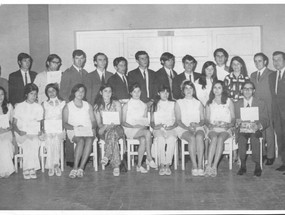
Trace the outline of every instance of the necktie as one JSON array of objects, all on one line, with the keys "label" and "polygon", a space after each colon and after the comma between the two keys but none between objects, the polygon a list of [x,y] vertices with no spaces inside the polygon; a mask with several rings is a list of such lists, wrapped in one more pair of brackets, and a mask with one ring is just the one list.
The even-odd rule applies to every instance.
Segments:
[{"label": "necktie", "polygon": [[281,75],[281,71],[279,71],[278,82],[280,82],[282,78]]},{"label": "necktie", "polygon": [[101,85],[104,85],[105,83],[105,76],[104,78],[105,74],[103,72],[102,74],[101,81]]},{"label": "necktie", "polygon": [[189,79],[191,83],[192,82],[191,75],[189,75]]},{"label": "necktie", "polygon": [[173,79],[172,71],[170,69],[170,79]]},{"label": "necktie", "polygon": [[82,78],[82,69],[79,69],[79,73]]},{"label": "necktie", "polygon": [[250,107],[249,102],[246,107],[248,107],[246,108]]},{"label": "necktie", "polygon": [[27,72],[25,72],[25,85],[27,85],[28,81],[27,76]]},{"label": "necktie", "polygon": [[146,73],[144,69],[143,74],[143,78],[146,79]]},{"label": "necktie", "polygon": [[123,76],[123,81],[127,89],[128,92],[128,87],[127,82],[125,76]]},{"label": "necktie", "polygon": [[260,71],[258,71],[257,80],[258,83],[260,79]]}]

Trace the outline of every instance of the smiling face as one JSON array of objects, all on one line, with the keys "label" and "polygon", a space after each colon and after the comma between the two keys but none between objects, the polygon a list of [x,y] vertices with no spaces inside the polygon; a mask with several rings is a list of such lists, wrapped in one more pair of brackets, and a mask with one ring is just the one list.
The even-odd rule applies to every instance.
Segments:
[{"label": "smiling face", "polygon": [[194,90],[192,86],[188,85],[187,84],[184,88],[184,92],[183,90],[185,97],[186,98],[192,98],[193,96]]},{"label": "smiling face", "polygon": [[57,92],[53,87],[49,87],[51,88],[48,88],[47,93],[49,98],[52,99],[57,97]]},{"label": "smiling face", "polygon": [[194,72],[194,71],[196,64],[193,60],[190,61],[186,59],[184,63],[183,64],[184,68],[187,73],[191,73]]},{"label": "smiling face", "polygon": [[112,90],[111,87],[107,87],[105,88],[100,92],[102,96],[104,101],[107,102],[109,102],[111,98],[112,94]]},{"label": "smiling face", "polygon": [[145,53],[144,55],[140,55],[138,56],[138,60],[136,60],[139,65],[139,67],[143,68],[147,68],[149,63],[149,59],[147,55]]},{"label": "smiling face", "polygon": [[50,62],[47,62],[48,67],[48,71],[58,71],[59,69],[60,64],[60,60],[57,58],[52,59]]},{"label": "smiling face", "polygon": [[96,57],[96,61],[94,61],[94,63],[96,67],[97,68],[103,70],[106,68],[107,64],[107,59],[105,55],[99,55]]},{"label": "smiling face", "polygon": [[18,62],[20,66],[21,69],[25,71],[29,70],[31,66],[31,59],[29,58],[23,58],[22,60]]},{"label": "smiling face", "polygon": [[242,91],[245,98],[246,99],[248,100],[253,96],[254,92],[254,88],[252,84],[250,83],[246,83],[243,88]]},{"label": "smiling face", "polygon": [[231,66],[234,72],[239,73],[241,72],[242,64],[236,60],[233,61]]},{"label": "smiling face", "polygon": [[26,101],[29,103],[31,103],[31,104],[35,102],[37,98],[37,91],[30,91],[32,92],[28,93]]},{"label": "smiling face", "polygon": [[216,83],[213,87],[213,92],[215,96],[221,96],[223,91],[223,87],[220,83]]},{"label": "smiling face", "polygon": [[257,55],[254,59],[254,61],[255,65],[258,70],[262,70],[265,66],[266,68],[266,63],[267,63],[263,58],[262,56]]},{"label": "smiling face", "polygon": [[211,78],[213,76],[214,72],[214,67],[211,65],[209,66],[205,69],[206,78]]},{"label": "smiling face", "polygon": [[79,56],[75,56],[73,59],[74,65],[79,68],[83,68],[85,63],[86,59],[83,55]]},{"label": "smiling face", "polygon": [[227,58],[226,60],[226,57],[223,52],[217,52],[215,56],[215,62],[216,62],[218,66],[224,66],[226,62]]},{"label": "smiling face", "polygon": [[285,66],[285,60],[282,55],[283,54],[277,54],[279,55],[274,55],[273,58],[273,65],[276,70],[282,70]]},{"label": "smiling face", "polygon": [[127,65],[125,61],[120,61],[117,66],[115,66],[116,71],[121,74],[124,75],[126,73],[127,69]]},{"label": "smiling face", "polygon": [[80,87],[75,93],[75,98],[79,100],[83,100],[85,95],[85,89],[82,87]]},{"label": "smiling face", "polygon": [[138,88],[136,88],[130,93],[133,99],[140,99],[141,91],[141,89],[137,87]]},{"label": "smiling face", "polygon": [[174,64],[175,62],[173,58],[170,59],[165,61],[164,61],[163,65],[165,65],[163,66],[169,69],[173,69],[174,68]]},{"label": "smiling face", "polygon": [[159,95],[161,100],[163,101],[167,101],[169,97],[169,92],[166,90],[162,91],[161,91],[157,94]]}]

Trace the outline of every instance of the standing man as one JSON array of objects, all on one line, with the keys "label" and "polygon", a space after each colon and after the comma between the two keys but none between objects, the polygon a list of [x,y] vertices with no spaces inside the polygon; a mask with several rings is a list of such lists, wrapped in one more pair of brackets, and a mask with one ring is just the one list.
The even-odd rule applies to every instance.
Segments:
[{"label": "standing man", "polygon": [[169,96],[171,100],[173,97],[172,88],[172,84],[173,80],[177,75],[177,73],[173,70],[175,63],[175,56],[172,54],[168,52],[166,52],[161,55],[160,60],[161,64],[163,67],[156,72],[155,75],[155,85],[156,83],[155,90],[156,88],[155,93],[156,96],[159,87],[163,85],[171,89],[171,92]]},{"label": "standing man", "polygon": [[271,90],[271,92],[273,96],[272,108],[273,118],[273,124],[277,137],[278,149],[278,153],[281,158],[282,163],[280,167],[275,170],[280,171],[285,171],[285,79],[284,75],[285,65],[285,53],[280,51],[277,51],[273,53],[273,65],[274,67],[277,71],[273,73],[269,76],[269,82]]},{"label": "standing man", "polygon": [[[272,95],[270,91],[269,82],[269,75],[273,73],[273,71],[272,71],[267,68],[269,61],[268,57],[263,53],[258,53],[254,55],[254,62],[257,69],[257,71],[253,72],[250,77],[251,82],[253,82],[255,86],[256,90],[255,91],[255,96],[261,99],[265,102],[269,114],[269,118],[270,122],[268,127],[264,130],[263,135],[263,156],[267,161],[266,160],[266,165],[272,165],[274,161],[275,157],[275,141],[273,125],[272,118],[272,112],[271,108],[272,104]],[[265,147],[265,142],[267,146],[267,148],[265,148]]]},{"label": "standing man", "polygon": [[108,83],[112,88],[114,97],[122,103],[126,103],[128,101],[129,97],[129,86],[128,81],[125,74],[126,74],[127,70],[127,60],[123,57],[118,57],[114,59],[113,64],[114,68],[116,69],[116,73],[109,78]]},{"label": "standing man", "polygon": [[229,68],[226,64],[229,56],[226,50],[222,48],[219,48],[214,51],[214,58],[217,65],[216,67],[217,71],[217,76],[218,80],[224,81],[225,77],[229,74]]},{"label": "standing man", "polygon": [[37,74],[36,72],[30,71],[30,69],[32,65],[33,60],[32,60],[31,56],[26,53],[20,53],[17,58],[17,61],[20,68],[18,71],[14,72],[9,75],[9,99],[11,103],[13,106],[17,103],[23,102],[25,97],[24,93],[24,89],[25,85],[29,83],[33,83]]},{"label": "standing man", "polygon": [[5,90],[7,94],[8,95],[9,95],[8,90],[8,80],[4,78],[1,77],[1,64],[0,66],[0,86],[2,86]]},{"label": "standing man", "polygon": [[155,97],[154,93],[155,87],[155,72],[152,70],[148,69],[149,63],[149,56],[147,52],[143,51],[138,51],[135,55],[136,61],[139,65],[139,67],[134,70],[130,71],[128,74],[128,79],[130,87],[132,84],[137,83],[141,86],[141,100],[147,104],[148,109],[150,108],[153,103]]},{"label": "standing man", "polygon": [[194,72],[197,65],[197,62],[195,58],[190,55],[185,55],[182,59],[183,66],[184,68],[184,72],[175,77],[172,83],[172,87],[173,95],[174,99],[178,99],[182,98],[181,91],[181,85],[184,80],[189,80],[193,83],[202,76],[200,75],[202,74]]},{"label": "standing man", "polygon": [[94,65],[96,69],[90,73],[87,74],[87,79],[86,86],[88,90],[87,91],[86,99],[93,107],[95,99],[99,91],[101,85],[106,84],[108,80],[113,74],[110,72],[106,71],[107,66],[108,64],[108,60],[107,56],[103,53],[102,53],[98,52],[100,53],[95,54],[93,58]]}]

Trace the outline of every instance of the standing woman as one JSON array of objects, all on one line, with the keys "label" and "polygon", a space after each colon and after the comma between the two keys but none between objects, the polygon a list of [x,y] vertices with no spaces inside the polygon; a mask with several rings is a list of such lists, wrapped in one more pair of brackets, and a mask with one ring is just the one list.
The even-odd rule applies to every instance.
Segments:
[{"label": "standing woman", "polygon": [[[189,153],[192,164],[192,172],[191,170],[193,176],[203,176],[204,172],[202,165],[202,162],[204,150],[204,139],[205,135],[203,126],[204,124],[204,108],[201,102],[197,99],[196,92],[194,84],[190,81],[183,81],[181,88],[181,92],[184,99],[177,100],[175,107],[175,112],[176,120],[178,125],[177,130],[178,137],[188,142]],[[198,157],[198,165],[196,159],[196,152]]]},{"label": "standing woman", "polygon": [[14,171],[13,158],[14,148],[12,139],[12,135],[10,123],[8,123],[12,121],[12,112],[13,108],[11,104],[9,103],[8,102],[7,97],[7,93],[4,88],[0,86],[0,121],[1,119],[0,126],[0,174],[0,178],[6,178],[10,176],[15,170]]},{"label": "standing woman", "polygon": [[201,77],[197,80],[194,82],[197,93],[197,97],[202,103],[205,106],[207,102],[209,99],[209,95],[212,88],[212,84],[216,82],[218,80],[217,77],[216,65],[215,63],[211,61],[206,61],[208,62],[205,62],[202,68]]},{"label": "standing woman", "polygon": [[147,156],[146,163],[150,165],[153,168],[158,168],[152,159],[151,154],[151,133],[147,126],[147,105],[140,100],[141,90],[140,86],[136,83],[130,87],[129,91],[131,95],[131,99],[123,106],[123,124],[125,133],[128,139],[138,139],[140,143],[138,150],[138,163],[136,168],[137,172],[145,173],[149,172],[141,165],[144,153],[146,150]]},{"label": "standing woman", "polygon": [[222,154],[224,147],[224,141],[229,138],[232,134],[231,129],[234,125],[235,120],[234,107],[232,100],[228,96],[222,81],[217,81],[213,86],[210,94],[210,98],[206,106],[206,124],[208,128],[208,137],[210,140],[209,152],[208,157],[208,163],[205,172],[205,176],[210,176],[215,177],[217,174],[217,166]]},{"label": "standing woman", "polygon": [[[38,88],[35,84],[30,83],[26,85],[24,90],[25,100],[23,102],[16,104],[14,112],[13,125],[16,137],[16,141],[23,150],[23,173],[24,179],[33,179],[37,178],[36,173],[37,170],[40,169],[39,156],[39,150],[40,142],[39,137],[41,136],[40,127],[40,122],[43,118],[43,110],[42,106],[36,103]],[[35,133],[38,132],[38,134]]]},{"label": "standing woman", "polygon": [[[75,127],[85,127],[95,129],[95,119],[92,106],[87,102],[85,101],[86,89],[85,85],[81,84],[77,84],[72,88],[69,100],[70,102],[64,107],[63,112],[63,123],[64,127],[67,131],[68,138],[74,143],[76,144],[74,155],[75,159],[74,165],[69,175],[70,178],[75,178],[77,177],[82,178],[84,174],[83,170],[90,154],[91,154],[94,135],[83,136],[75,136],[74,131]],[[93,134],[94,134],[94,130],[92,130]]]},{"label": "standing woman", "polygon": [[102,159],[102,164],[107,165],[109,159],[113,168],[113,176],[120,176],[120,170],[119,166],[121,162],[120,156],[119,143],[119,139],[123,139],[125,144],[124,130],[121,125],[116,125],[112,124],[108,125],[103,124],[103,112],[118,112],[119,118],[121,118],[121,113],[122,112],[121,103],[113,98],[112,89],[109,84],[103,84],[100,88],[95,100],[94,112],[99,131],[98,132],[101,139],[105,140],[105,149],[104,147],[105,153]]},{"label": "standing woman", "polygon": [[[169,167],[171,164],[174,153],[176,141],[177,137],[175,129],[177,125],[175,118],[175,102],[169,100],[170,88],[163,85],[158,88],[158,93],[159,99],[155,102],[153,106],[153,110],[151,114],[151,125],[154,130],[153,133],[154,137],[157,138],[158,150],[158,158],[161,164],[160,165],[159,175],[171,175],[171,171]],[[166,145],[166,150],[165,148]]]},{"label": "standing woman", "polygon": [[[61,145],[63,141],[65,136],[65,132],[57,133],[48,133],[48,132],[45,127],[46,138],[45,142],[46,144],[45,146],[47,150],[47,155],[46,168],[49,169],[48,175],[50,176],[54,176],[54,172],[57,176],[61,176],[60,161],[61,149]],[[59,93],[59,89],[58,84],[52,83],[46,86],[45,90],[45,94],[48,99],[47,101],[44,101],[42,105],[44,109],[44,117],[45,123],[47,120],[60,120],[59,124],[62,119],[62,111],[65,105],[65,102],[58,98]]]}]

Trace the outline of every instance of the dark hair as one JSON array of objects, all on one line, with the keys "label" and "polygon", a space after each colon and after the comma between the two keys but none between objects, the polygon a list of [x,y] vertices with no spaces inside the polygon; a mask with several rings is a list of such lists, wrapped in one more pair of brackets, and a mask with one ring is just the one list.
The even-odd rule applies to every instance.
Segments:
[{"label": "dark hair", "polygon": [[202,85],[202,89],[205,89],[207,84],[206,77],[206,68],[210,67],[208,66],[213,66],[214,70],[213,76],[212,74],[213,83],[217,81],[218,79],[217,80],[217,75],[216,64],[212,61],[208,61],[206,62],[205,62],[202,68],[201,77],[199,79],[199,84]]},{"label": "dark hair", "polygon": [[197,65],[197,61],[193,56],[189,55],[185,55],[182,59],[182,63],[184,64],[186,60],[191,61],[193,61],[195,63],[195,67]]},{"label": "dark hair", "polygon": [[145,51],[138,51],[137,53],[136,51],[135,58],[137,60],[138,60],[140,55],[147,55],[147,58],[149,58],[149,56],[147,52]]},{"label": "dark hair", "polygon": [[122,61],[124,61],[126,64],[127,66],[128,63],[126,58],[122,57],[118,57],[114,59],[113,62],[113,66],[115,67]]},{"label": "dark hair", "polygon": [[71,101],[75,98],[75,94],[80,88],[84,88],[85,93],[84,96],[83,100],[86,101],[86,96],[87,90],[85,85],[80,83],[78,84],[77,84],[72,88],[71,93],[69,97],[69,101]]},{"label": "dark hair", "polygon": [[101,85],[101,86],[98,93],[97,93],[94,104],[95,105],[94,109],[96,112],[100,110],[99,109],[102,105],[105,108],[106,105],[103,98],[102,93],[104,89],[109,88],[111,89],[112,93],[110,100],[109,106],[111,106],[114,100],[115,100],[113,94],[113,89],[110,84],[103,84],[105,85]]},{"label": "dark hair", "polygon": [[46,68],[48,68],[48,62],[50,62],[54,59],[58,59],[59,61],[58,67],[59,65],[59,68],[62,64],[62,61],[60,57],[56,54],[51,54],[47,57],[46,64]]},{"label": "dark hair", "polygon": [[[166,91],[169,93],[168,100],[169,100],[173,101],[170,99],[170,91],[171,93],[170,87],[167,86],[162,84],[162,85],[159,86],[157,92],[158,93]],[[155,100],[152,106],[153,110],[154,113],[157,109],[157,105],[160,100],[160,96],[157,94],[155,98]]]},{"label": "dark hair", "polygon": [[221,48],[217,48],[214,52],[213,54],[214,58],[215,58],[218,52],[222,52],[226,59],[226,63],[227,62],[229,55],[225,49]]},{"label": "dark hair", "polygon": [[234,72],[233,71],[232,65],[233,61],[237,61],[242,65],[241,72],[241,73],[244,77],[247,76],[248,72],[247,71],[246,65],[244,61],[241,57],[237,56],[236,56],[232,58],[230,64],[230,73]]},{"label": "dark hair", "polygon": [[130,86],[129,87],[129,93],[131,93],[135,90],[133,89],[139,88],[141,91],[141,87],[137,82],[135,83]]},{"label": "dark hair", "polygon": [[261,53],[257,53],[255,54],[253,59],[255,59],[255,57],[260,56],[262,57],[265,62],[266,60],[265,66],[267,67],[269,63],[269,59],[265,54],[260,52]]},{"label": "dark hair", "polygon": [[171,59],[175,60],[175,56],[172,54],[168,52],[164,52],[161,56],[160,59],[161,65],[164,65],[164,62]]},{"label": "dark hair", "polygon": [[34,83],[30,83],[26,85],[25,84],[24,91],[25,99],[27,99],[27,96],[30,92],[35,91],[38,93],[39,89],[38,89],[37,85],[33,84]]},{"label": "dark hair", "polygon": [[47,97],[49,101],[50,99],[48,95],[48,89],[50,88],[54,88],[52,89],[56,90],[56,95],[59,99],[59,87],[57,83],[52,83],[48,84],[45,88],[45,94]]},{"label": "dark hair", "polygon": [[82,54],[84,58],[86,58],[86,54],[83,50],[79,49],[77,49],[73,51],[72,56],[74,59],[76,55],[77,56],[82,56]]},{"label": "dark hair", "polygon": [[21,66],[22,65],[18,62],[20,62],[24,59],[28,59],[26,58],[30,59],[31,63],[31,66],[33,61],[33,60],[31,56],[29,54],[25,53],[20,53],[17,58],[17,62],[20,68]]},{"label": "dark hair", "polygon": [[209,95],[209,99],[206,104],[207,105],[209,106],[211,104],[215,97],[215,94],[213,92],[214,87],[216,84],[220,84],[222,87],[222,91],[221,102],[222,104],[226,104],[228,97],[227,91],[225,85],[223,81],[219,80],[213,83],[211,91]]},{"label": "dark hair", "polygon": [[273,56],[280,55],[282,55],[284,61],[285,59],[285,53],[281,51],[275,51],[273,54]]},{"label": "dark hair", "polygon": [[246,84],[251,84],[254,90],[255,90],[255,84],[254,83],[250,81],[246,81],[242,86],[242,90]]},{"label": "dark hair", "polygon": [[189,86],[193,88],[193,93],[192,97],[193,97],[198,100],[200,99],[197,98],[196,89],[194,83],[189,80],[184,80],[181,85],[181,94],[184,99],[185,96],[184,91],[186,86],[188,85]]},{"label": "dark hair", "polygon": [[6,90],[2,87],[0,85],[0,90],[2,90],[4,95],[4,99],[1,106],[2,108],[3,114],[6,114],[8,111],[8,103],[7,94]]}]

